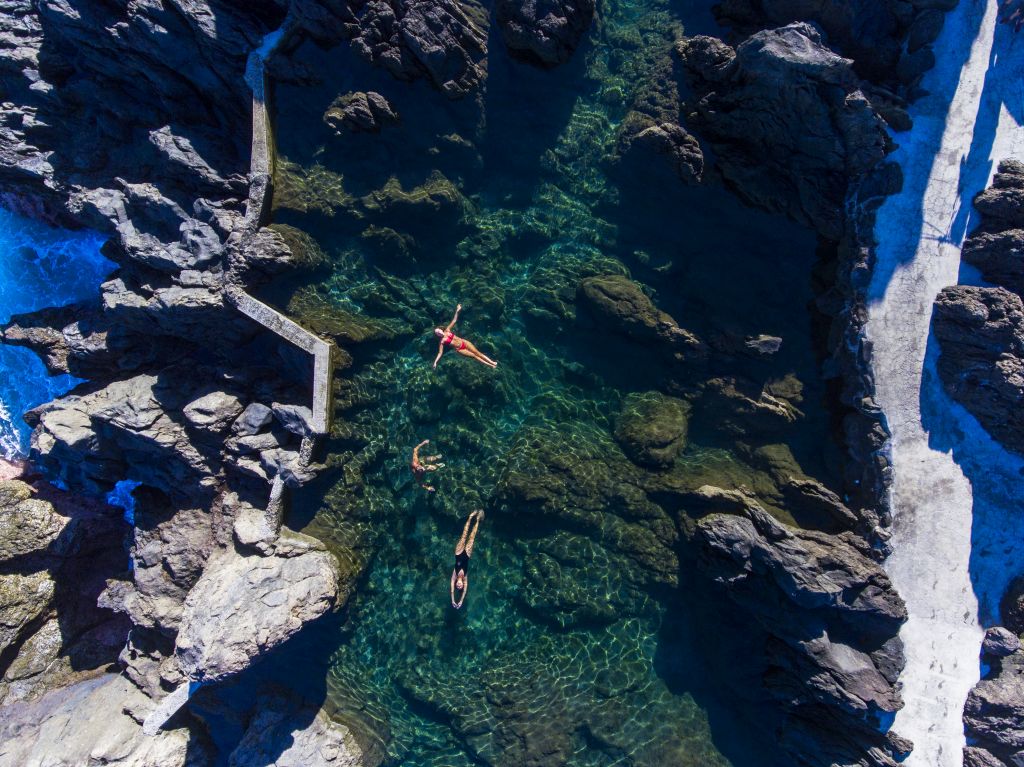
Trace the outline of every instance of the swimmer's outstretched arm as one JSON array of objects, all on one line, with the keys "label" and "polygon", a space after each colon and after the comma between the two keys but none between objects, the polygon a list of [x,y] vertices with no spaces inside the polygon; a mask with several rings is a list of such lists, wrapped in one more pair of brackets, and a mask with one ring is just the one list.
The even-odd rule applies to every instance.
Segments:
[{"label": "swimmer's outstretched arm", "polygon": [[444,351],[444,344],[440,342],[437,354],[433,363],[433,367],[435,369]]},{"label": "swimmer's outstretched arm", "polygon": [[446,328],[446,332],[451,332],[452,327],[456,324],[460,310],[461,311],[462,306],[461,303],[457,304],[457,308],[455,314],[453,318]]},{"label": "swimmer's outstretched arm", "polygon": [[456,570],[453,569],[450,581],[450,597],[452,606],[457,608],[458,606],[455,601],[454,593],[455,591],[456,574]]}]

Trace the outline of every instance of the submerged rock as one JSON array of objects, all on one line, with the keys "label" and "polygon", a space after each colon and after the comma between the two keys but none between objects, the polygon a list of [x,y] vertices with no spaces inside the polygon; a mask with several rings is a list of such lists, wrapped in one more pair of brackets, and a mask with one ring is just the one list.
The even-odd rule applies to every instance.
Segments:
[{"label": "submerged rock", "polygon": [[347,131],[379,133],[384,126],[397,122],[399,117],[391,103],[380,93],[372,92],[353,92],[338,97],[324,114],[324,120],[339,136]]},{"label": "submerged rock", "polygon": [[698,140],[679,125],[667,122],[647,127],[627,139],[620,150],[628,162],[631,155],[635,157],[642,153],[667,158],[679,179],[689,184],[701,182],[704,169],[704,158]]},{"label": "submerged rock", "polygon": [[606,275],[586,278],[580,282],[577,292],[577,299],[582,306],[586,307],[599,326],[633,339],[655,345],[664,344],[667,349],[688,357],[699,357],[706,353],[704,344],[691,333],[680,327],[671,316],[659,310],[635,282],[622,275]]},{"label": "submerged rock", "polygon": [[576,49],[592,23],[595,7],[595,0],[498,0],[496,7],[497,20],[507,47],[514,56],[547,67],[565,63]]},{"label": "submerged rock", "polygon": [[627,396],[616,423],[615,438],[629,457],[639,464],[656,468],[670,467],[686,446],[689,406],[683,401],[654,392]]}]

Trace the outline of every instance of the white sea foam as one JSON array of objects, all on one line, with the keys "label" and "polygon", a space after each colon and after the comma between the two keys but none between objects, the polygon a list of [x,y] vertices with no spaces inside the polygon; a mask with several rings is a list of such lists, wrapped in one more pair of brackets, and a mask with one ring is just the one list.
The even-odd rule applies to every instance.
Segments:
[{"label": "white sea foam", "polygon": [[909,619],[901,632],[908,661],[901,678],[905,707],[895,718],[894,730],[914,741],[916,748],[905,764],[911,767],[960,767],[965,740],[961,718],[966,695],[979,678],[980,623],[996,622],[999,596],[1010,577],[1024,571],[1024,518],[1017,510],[1017,486],[1024,464],[990,439],[975,420],[944,393],[936,373],[937,350],[929,335],[933,301],[941,288],[958,282],[961,243],[971,224],[971,199],[988,184],[997,161],[1009,155],[1024,158],[1024,131],[1020,129],[1024,67],[1024,41],[996,22],[997,0],[964,0],[948,16],[942,36],[935,45],[938,63],[925,79],[926,96],[913,105],[914,131],[894,136],[901,146],[893,156],[904,171],[904,189],[884,203],[877,218],[878,260],[872,286],[867,336],[873,342],[877,397],[892,430],[894,552],[885,566],[908,606]]}]

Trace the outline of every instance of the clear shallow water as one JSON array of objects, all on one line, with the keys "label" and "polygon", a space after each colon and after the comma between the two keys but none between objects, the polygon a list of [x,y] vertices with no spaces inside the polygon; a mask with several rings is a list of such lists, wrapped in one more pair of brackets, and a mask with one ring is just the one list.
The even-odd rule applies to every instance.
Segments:
[{"label": "clear shallow water", "polygon": [[[363,64],[342,46],[326,52],[308,44],[293,57],[323,79],[317,84],[274,86],[279,159],[274,220],[313,235],[327,261],[314,275],[275,284],[266,296],[318,331],[334,333],[353,359],[337,383],[335,432],[326,449],[333,469],[297,497],[289,523],[323,538],[361,577],[333,649],[326,691],[328,702],[396,765],[756,765],[778,762],[743,719],[725,677],[756,673],[760,648],[749,631],[736,631],[696,573],[684,534],[692,522],[678,497],[704,484],[748,488],[782,519],[793,521],[763,457],[791,451],[803,470],[837,490],[841,464],[821,373],[813,302],[816,241],[807,230],[747,208],[720,187],[686,188],[657,160],[613,161],[620,132],[638,106],[664,103],[677,89],[670,51],[690,6],[651,1],[601,4],[601,25],[568,65],[547,73],[508,60],[498,37],[490,41],[488,85],[479,112],[471,101],[449,102],[423,83],[402,84]],[[714,347],[707,365],[679,363],[653,348],[598,331],[575,298],[581,278],[629,273],[667,313]],[[612,435],[627,395],[657,390],[685,400],[691,409],[688,447],[670,469],[653,472],[630,463]],[[788,429],[735,417],[704,392],[706,380],[737,376],[791,397],[802,416]],[[375,136],[333,137],[321,118],[335,96],[353,90],[376,90],[391,99],[403,121]],[[447,605],[453,550],[466,515],[476,507],[487,511],[473,555],[468,603],[457,613]],[[448,351],[434,372],[434,325],[445,326],[459,300],[465,306],[457,331],[501,363],[495,372]],[[412,446],[425,437],[446,463],[430,496],[415,487],[407,467]],[[746,336],[782,336],[780,353],[760,360],[735,351]]]},{"label": "clear shallow water", "polygon": [[[7,323],[12,315],[70,303],[95,296],[97,287],[114,268],[114,264],[99,254],[103,239],[93,232],[75,232],[54,228],[0,209],[0,323]],[[20,417],[24,412],[71,389],[79,380],[68,375],[50,377],[35,353],[27,349],[0,345],[0,455],[9,458],[24,454],[27,450],[30,430]]]}]

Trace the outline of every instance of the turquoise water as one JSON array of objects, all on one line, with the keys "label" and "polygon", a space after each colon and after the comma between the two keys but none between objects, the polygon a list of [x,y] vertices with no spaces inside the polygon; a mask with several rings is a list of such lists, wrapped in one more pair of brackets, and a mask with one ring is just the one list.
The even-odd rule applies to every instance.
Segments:
[{"label": "turquoise water", "polygon": [[[348,356],[336,386],[336,423],[324,457],[332,469],[297,497],[288,522],[326,540],[357,579],[345,619],[334,632],[327,701],[395,766],[534,765],[757,765],[777,762],[717,676],[725,644],[756,656],[759,647],[718,638],[729,618],[697,574],[686,539],[693,522],[684,494],[705,484],[747,488],[780,518],[794,522],[763,456],[781,455],[837,491],[842,467],[820,363],[822,340],[812,305],[819,256],[811,232],[743,206],[721,186],[685,187],[658,158],[618,157],[622,133],[642,114],[667,114],[678,89],[670,47],[692,16],[689,5],[649,1],[599,4],[600,24],[567,67],[543,72],[509,60],[492,34],[487,90],[480,103],[448,101],[422,83],[402,84],[364,65],[343,46],[326,51],[307,44],[293,55],[320,82],[274,86],[279,159],[274,221],[312,235],[324,259],[314,272],[274,284],[265,295],[317,331],[333,334]],[[576,298],[582,278],[626,274],[664,310],[711,345],[707,362],[680,361],[658,348],[599,329]],[[690,414],[688,444],[671,466],[656,471],[631,462],[613,434],[627,398],[654,391],[683,401]],[[402,121],[376,135],[333,136],[320,117],[337,94],[374,89],[393,101]],[[709,383],[727,376],[786,396],[799,414],[792,425],[767,424],[730,409]],[[463,520],[474,507],[486,510],[470,568],[470,593],[461,612],[449,607],[448,577]],[[433,371],[433,327],[446,325],[458,301],[465,306],[456,331],[500,363],[496,371],[448,352]],[[426,437],[447,465],[431,478],[436,494],[420,491],[407,470],[411,447]],[[762,359],[742,353],[742,340],[761,333],[783,338],[779,353]]]},{"label": "turquoise water", "polygon": [[[0,209],[0,323],[6,323],[14,315],[95,297],[98,286],[114,268],[114,264],[99,254],[103,239],[91,232],[74,232],[51,227]],[[0,455],[9,458],[27,453],[29,429],[21,417],[24,412],[71,389],[79,380],[69,375],[48,376],[44,366],[35,353],[27,349],[0,345]]]}]

